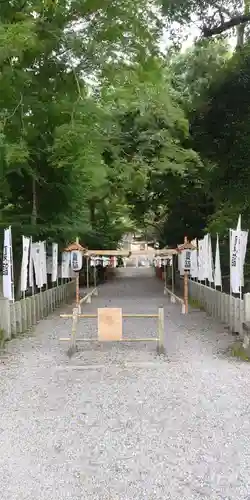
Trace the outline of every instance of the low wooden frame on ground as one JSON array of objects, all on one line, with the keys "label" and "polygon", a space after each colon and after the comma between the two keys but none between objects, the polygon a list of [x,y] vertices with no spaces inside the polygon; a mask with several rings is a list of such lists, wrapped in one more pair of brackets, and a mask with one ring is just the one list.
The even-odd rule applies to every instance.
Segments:
[{"label": "low wooden frame on ground", "polygon": [[[91,342],[95,343],[106,342],[155,342],[157,343],[157,350],[158,354],[165,354],[164,339],[164,309],[160,307],[157,314],[123,314],[121,308],[98,308],[97,314],[80,314],[78,308],[74,308],[72,314],[63,314],[59,317],[66,319],[72,319],[72,325],[71,336],[66,338],[60,338],[60,341],[64,341],[69,342],[69,347],[68,354],[72,355],[76,350],[77,342]],[[157,331],[158,335],[157,337],[141,338],[123,338],[122,331],[122,318],[154,318],[158,319]],[[78,320],[84,318],[98,319],[98,338],[76,338]]]}]

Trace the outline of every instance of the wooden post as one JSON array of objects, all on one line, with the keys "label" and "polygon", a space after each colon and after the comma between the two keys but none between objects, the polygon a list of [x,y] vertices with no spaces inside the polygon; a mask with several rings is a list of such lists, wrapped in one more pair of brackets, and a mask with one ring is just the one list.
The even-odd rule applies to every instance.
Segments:
[{"label": "wooden post", "polygon": [[76,303],[78,310],[80,307],[80,294],[79,277],[79,272],[77,272],[76,279]]},{"label": "wooden post", "polygon": [[188,312],[188,272],[186,271],[184,271],[184,300],[185,310],[185,314],[189,313]]},{"label": "wooden post", "polygon": [[[185,314],[189,313],[188,312],[188,271],[185,270],[184,273],[184,298]],[[188,243],[187,237],[185,235],[184,240],[184,245]]]},{"label": "wooden post", "polygon": [[[94,287],[95,289],[97,285],[96,272],[96,266],[95,264],[94,267]],[[96,264],[96,262],[94,263]]]},{"label": "wooden post", "polygon": [[89,290],[89,258],[87,255],[87,278],[86,276],[87,280],[86,280],[87,282],[87,290]]},{"label": "wooden post", "polygon": [[173,289],[175,288],[174,285],[174,255],[172,255],[172,293],[173,295],[175,290]]},{"label": "wooden post", "polygon": [[[76,277],[76,303],[77,309],[80,313],[80,295],[79,278],[79,272],[77,272]],[[79,244],[79,237],[76,238],[76,243]]]},{"label": "wooden post", "polygon": [[72,324],[72,328],[70,340],[70,346],[68,352],[68,356],[70,357],[75,353],[76,349],[76,335],[78,319],[78,307],[77,307],[73,309]]},{"label": "wooden post", "polygon": [[162,307],[161,306],[158,310],[158,335],[157,352],[160,356],[160,354],[165,354],[165,348],[164,343],[165,345],[164,338],[165,334],[164,323],[164,308]]}]

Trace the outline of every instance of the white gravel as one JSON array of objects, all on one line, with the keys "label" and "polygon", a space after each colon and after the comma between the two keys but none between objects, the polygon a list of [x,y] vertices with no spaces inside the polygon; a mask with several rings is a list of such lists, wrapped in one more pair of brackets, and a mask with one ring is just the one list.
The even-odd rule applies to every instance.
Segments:
[{"label": "white gravel", "polygon": [[[162,283],[148,275],[150,270],[134,270],[132,274],[128,268],[124,277],[102,287],[100,296],[84,309],[93,312],[97,306],[122,306],[125,312],[155,312],[158,306],[164,304],[166,316],[166,340],[167,356],[163,358],[156,357],[154,344],[93,346],[87,345],[70,360],[65,356],[66,346],[59,343],[59,337],[67,334],[69,324],[57,314],[40,323],[33,336],[19,338],[9,343],[0,359],[0,480],[1,500],[118,500],[169,500],[221,500],[250,500],[250,365],[229,359],[222,353],[232,340],[222,326],[209,319],[201,312],[193,312],[187,317],[181,316],[179,306],[169,304],[164,296]],[[138,319],[126,321],[125,334],[154,335],[154,320]],[[79,334],[95,335],[95,321],[82,321]]]}]

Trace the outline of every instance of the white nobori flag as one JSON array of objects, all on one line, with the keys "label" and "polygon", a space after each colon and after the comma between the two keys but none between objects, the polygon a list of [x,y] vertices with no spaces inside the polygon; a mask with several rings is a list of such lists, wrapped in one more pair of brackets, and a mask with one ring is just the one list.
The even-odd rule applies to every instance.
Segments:
[{"label": "white nobori flag", "polygon": [[57,280],[58,276],[58,244],[56,243],[52,243],[52,279],[51,277],[52,282],[55,282]]},{"label": "white nobori flag", "polygon": [[3,296],[13,302],[14,302],[14,286],[13,265],[12,242],[11,225],[9,228],[4,230],[4,236],[3,259],[2,271],[3,279]]},{"label": "white nobori flag", "polygon": [[25,292],[27,290],[28,286],[28,274],[29,254],[30,242],[30,238],[23,236],[22,237],[22,245],[23,249],[22,254],[21,277],[21,287],[20,285],[21,292]]},{"label": "white nobori flag", "polygon": [[241,231],[241,216],[239,216],[237,227],[236,231],[231,229],[229,230],[230,240],[230,280],[231,292],[236,294],[240,294],[242,286],[244,286],[244,265],[246,253],[247,244],[248,236],[248,231]]},{"label": "white nobori flag", "polygon": [[41,272],[42,286],[46,284],[47,284],[47,268],[46,249],[46,241],[40,241],[40,258]]},{"label": "white nobori flag", "polygon": [[197,243],[197,239],[195,239],[191,241],[191,244],[197,248],[191,251],[191,269],[190,274],[192,278],[198,278],[198,258]]},{"label": "white nobori flag", "polygon": [[200,239],[202,240],[198,240],[198,280],[200,281],[204,281],[205,279],[205,263],[204,265],[205,244],[204,239]]},{"label": "white nobori flag", "polygon": [[34,287],[34,268],[33,255],[32,250],[33,246],[32,237],[31,236],[30,240],[29,261],[29,285],[32,289],[33,291]]},{"label": "white nobori flag", "polygon": [[214,281],[214,267],[212,249],[211,236],[212,235],[208,234],[208,279],[209,283],[213,283]]},{"label": "white nobori flag", "polygon": [[215,258],[215,266],[214,279],[215,287],[217,287],[217,286],[222,288],[221,266],[220,261],[220,256],[219,241],[219,237],[217,233],[216,251]]},{"label": "white nobori flag", "polygon": [[211,265],[210,258],[210,244],[209,239],[210,241],[210,235],[208,234],[206,234],[203,239],[202,252],[203,260],[202,258],[203,270],[203,280],[209,280],[210,277],[211,279],[211,274],[210,263]]},{"label": "white nobori flag", "polygon": [[44,276],[43,275],[44,271],[43,264],[43,255],[41,257],[41,249],[43,254],[43,248],[42,242],[33,242],[32,245],[32,254],[31,256],[33,261],[35,273],[35,278],[36,286],[41,289],[42,288],[44,283],[43,280]]},{"label": "white nobori flag", "polygon": [[63,279],[67,279],[71,277],[70,264],[70,258],[71,260],[70,252],[62,252],[61,271],[61,276]]}]

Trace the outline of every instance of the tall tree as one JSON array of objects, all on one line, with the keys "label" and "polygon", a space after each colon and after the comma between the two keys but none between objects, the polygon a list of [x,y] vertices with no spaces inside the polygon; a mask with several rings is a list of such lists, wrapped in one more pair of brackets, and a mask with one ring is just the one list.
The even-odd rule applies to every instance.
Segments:
[{"label": "tall tree", "polygon": [[[102,163],[102,152],[109,135],[106,131],[112,122],[108,111],[103,109],[101,101],[89,92],[89,85],[104,78],[103,71],[108,61],[115,66],[120,60],[130,64],[137,64],[157,47],[157,18],[152,12],[146,0],[134,2],[117,0],[113,2],[98,0],[73,1],[59,0],[55,2],[48,0],[42,2],[14,0],[0,3],[0,58],[1,80],[0,112],[1,184],[0,210],[3,225],[10,223],[21,231],[32,233],[38,237],[45,233],[49,235],[61,235],[63,240],[82,231],[85,235],[91,230],[93,198],[104,199],[108,192],[108,178],[106,166]],[[110,73],[110,84],[113,77]]]},{"label": "tall tree", "polygon": [[248,33],[248,28],[250,21],[250,0],[166,0],[161,0],[162,8],[164,14],[169,23],[176,22],[182,26],[189,25],[198,27],[203,38],[209,38],[216,35],[227,34],[232,35],[232,30],[236,29],[238,32],[238,45],[242,45],[244,41],[244,32]]}]

